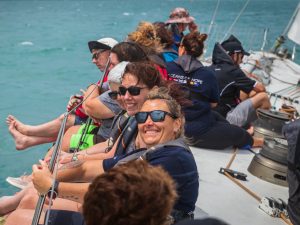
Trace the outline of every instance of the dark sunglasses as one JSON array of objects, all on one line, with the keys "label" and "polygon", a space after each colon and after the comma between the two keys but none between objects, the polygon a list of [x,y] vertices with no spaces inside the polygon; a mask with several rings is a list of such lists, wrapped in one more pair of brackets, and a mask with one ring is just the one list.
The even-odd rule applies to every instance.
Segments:
[{"label": "dark sunglasses", "polygon": [[119,90],[120,95],[123,95],[123,97],[126,93],[128,91],[130,95],[135,96],[141,95],[140,94],[141,89],[143,89],[147,87],[143,87],[131,86],[127,88],[126,88],[122,86],[121,87],[120,85]]},{"label": "dark sunglasses", "polygon": [[174,119],[175,119],[178,117],[168,112],[160,110],[153,110],[155,111],[145,112],[138,112],[135,116],[137,123],[142,124],[140,123],[145,123],[149,115],[150,115],[152,121],[155,122],[161,122],[165,120],[165,116],[167,115]]},{"label": "dark sunglasses", "polygon": [[92,61],[93,59],[97,60],[99,56],[102,52],[107,51],[105,50],[100,50],[98,51],[93,54],[92,55]]},{"label": "dark sunglasses", "polygon": [[108,93],[109,97],[114,100],[117,100],[119,93],[118,91],[112,91]]}]

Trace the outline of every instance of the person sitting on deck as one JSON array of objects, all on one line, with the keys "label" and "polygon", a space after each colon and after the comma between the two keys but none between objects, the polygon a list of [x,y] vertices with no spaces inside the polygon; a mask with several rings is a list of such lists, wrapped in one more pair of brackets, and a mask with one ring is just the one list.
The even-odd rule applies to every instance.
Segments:
[{"label": "person sitting on deck", "polygon": [[[49,122],[42,124],[33,126],[25,124],[20,121],[13,116],[9,115],[6,120],[9,127],[9,131],[15,140],[16,148],[18,150],[22,150],[32,146],[48,143],[54,142],[56,140],[64,115],[62,115],[55,119]],[[89,48],[92,54],[92,62],[103,72],[107,63],[111,48],[115,46],[118,42],[111,38],[103,38],[96,41],[89,41]],[[66,125],[66,130],[74,125],[78,125],[84,123],[85,120],[82,120],[82,112],[80,115],[80,110],[76,110],[79,114],[72,113],[68,117]],[[69,111],[82,101],[82,98],[75,95],[71,97],[68,106]],[[110,117],[114,117],[113,113]]]},{"label": "person sitting on deck", "polygon": [[230,123],[242,127],[246,127],[248,130],[250,123],[257,119],[256,109],[260,108],[265,109],[270,109],[271,105],[264,85],[259,82],[253,80],[246,76],[239,66],[242,62],[244,55],[250,55],[243,48],[240,41],[232,35],[229,38],[220,44],[216,43],[213,52],[211,69],[214,70],[218,82],[219,88],[220,101],[218,106],[213,109],[218,112],[227,119]]},{"label": "person sitting on deck", "polygon": [[[161,166],[175,180],[178,196],[177,200],[171,214],[176,221],[186,218],[192,218],[198,194],[199,182],[198,174],[196,164],[193,156],[189,148],[184,142],[182,138],[184,125],[184,118],[179,105],[173,98],[166,94],[167,90],[155,89],[149,94],[148,98],[135,118],[138,125],[138,145],[145,147],[113,158],[100,161],[96,160],[84,162],[82,166],[78,166],[64,170],[59,170],[57,178],[60,182],[56,184],[58,196],[74,200],[78,202],[82,202],[89,185],[88,183],[77,183],[75,184],[63,182],[74,180],[85,182],[90,182],[97,176],[109,170],[113,167],[141,157],[154,166]],[[42,161],[42,166],[33,165],[33,182],[39,193],[47,193],[52,183],[53,178],[48,169],[46,164]],[[34,214],[21,208],[19,208],[7,217],[7,224],[22,220],[23,224],[28,224],[32,220],[28,215]],[[26,211],[26,219],[24,214]],[[63,208],[66,209],[66,204]]]},{"label": "person sitting on deck", "polygon": [[187,95],[192,102],[192,106],[184,108],[186,121],[185,134],[190,139],[190,143],[194,146],[202,148],[215,149],[222,149],[233,146],[241,148],[242,147],[255,144],[252,137],[244,130],[239,127],[230,124],[223,118],[215,113],[212,112],[211,108],[217,105],[219,98],[217,81],[213,71],[202,65],[200,61],[196,59],[203,53],[204,45],[207,35],[196,32],[187,34],[183,39],[179,47],[179,58],[172,62],[167,63],[168,74],[171,79],[181,84],[183,88],[187,90]]},{"label": "person sitting on deck", "polygon": [[173,49],[172,47],[174,43],[172,32],[166,28],[164,22],[155,22],[154,24],[156,31],[158,38],[159,36],[160,42],[163,48],[161,54],[165,62],[169,62],[174,61],[177,57],[178,59],[178,52]]},{"label": "person sitting on deck", "polygon": [[198,27],[196,23],[194,22],[195,18],[190,16],[188,11],[184,8],[179,7],[172,10],[169,16],[169,18],[165,23],[166,26],[169,26],[170,31],[173,33],[173,39],[175,43],[173,45],[173,49],[177,52],[182,39],[184,35],[183,33],[186,29],[188,26],[189,31],[192,32],[198,31]]}]

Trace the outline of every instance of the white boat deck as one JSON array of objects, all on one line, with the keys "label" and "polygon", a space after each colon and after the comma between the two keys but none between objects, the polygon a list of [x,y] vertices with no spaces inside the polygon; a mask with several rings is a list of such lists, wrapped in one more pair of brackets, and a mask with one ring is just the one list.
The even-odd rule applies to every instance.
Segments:
[{"label": "white boat deck", "polygon": [[[232,225],[252,224],[259,225],[282,225],[286,224],[281,218],[273,218],[258,208],[259,202],[231,180],[218,172],[221,167],[225,168],[229,162],[233,154],[233,150],[212,150],[195,148],[191,147],[198,167],[200,183],[199,184],[199,194],[197,202],[197,208],[195,214],[196,218],[209,216],[219,218]],[[288,188],[273,184],[260,179],[254,176],[247,171],[247,169],[254,155],[252,152],[245,150],[238,150],[238,152],[235,159],[229,169],[231,169],[247,174],[247,181],[239,181],[245,186],[260,197],[269,197],[280,198],[287,202],[288,196]]]}]

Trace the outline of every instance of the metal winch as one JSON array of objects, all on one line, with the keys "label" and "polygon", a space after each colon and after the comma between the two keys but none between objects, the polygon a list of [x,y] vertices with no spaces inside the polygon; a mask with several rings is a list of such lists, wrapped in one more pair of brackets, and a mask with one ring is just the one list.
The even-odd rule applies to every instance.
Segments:
[{"label": "metal winch", "polygon": [[258,119],[255,123],[255,136],[262,136],[265,138],[263,147],[259,153],[255,155],[250,164],[247,170],[254,175],[266,181],[283,186],[288,186],[287,181],[287,161],[288,145],[281,132],[283,125],[290,120],[289,115],[280,112],[258,109]]},{"label": "metal winch", "polygon": [[258,109],[257,111],[258,119],[255,121],[254,126],[255,136],[260,137],[269,137],[284,138],[281,131],[283,126],[286,122],[290,121],[291,118],[289,114],[277,111],[274,111],[262,109]]}]

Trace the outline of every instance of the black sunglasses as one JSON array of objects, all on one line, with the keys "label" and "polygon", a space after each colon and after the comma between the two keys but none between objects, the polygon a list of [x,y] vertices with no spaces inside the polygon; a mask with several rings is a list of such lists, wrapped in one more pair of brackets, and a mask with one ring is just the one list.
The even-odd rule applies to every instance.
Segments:
[{"label": "black sunglasses", "polygon": [[118,91],[112,91],[108,93],[109,97],[114,100],[117,100],[119,93]]},{"label": "black sunglasses", "polygon": [[160,110],[153,110],[155,111],[145,112],[138,112],[135,116],[137,123],[142,124],[140,123],[145,123],[149,115],[150,115],[152,121],[155,122],[161,122],[165,120],[165,116],[167,115],[174,119],[175,119],[178,117],[168,112]]},{"label": "black sunglasses", "polygon": [[105,50],[100,50],[98,51],[93,54],[92,55],[92,61],[93,59],[97,60],[99,56],[102,52],[107,51]]},{"label": "black sunglasses", "polygon": [[123,95],[123,97],[126,93],[128,91],[130,95],[135,96],[141,95],[140,94],[141,89],[143,89],[147,87],[143,87],[131,86],[127,88],[126,88],[122,86],[121,87],[120,85],[119,90],[120,95]]}]

